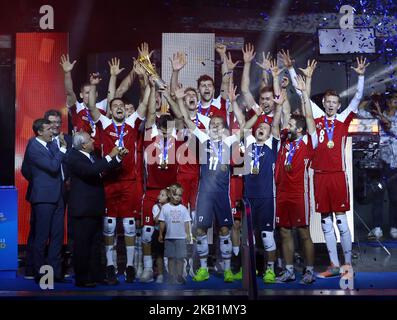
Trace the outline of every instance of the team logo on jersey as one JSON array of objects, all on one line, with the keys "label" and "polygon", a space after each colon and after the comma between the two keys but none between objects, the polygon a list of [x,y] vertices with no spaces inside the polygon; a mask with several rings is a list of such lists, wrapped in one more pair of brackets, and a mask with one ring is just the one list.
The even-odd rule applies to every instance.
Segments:
[{"label": "team logo on jersey", "polygon": [[318,129],[322,129],[323,128],[323,124],[324,123],[321,122],[317,123],[316,128]]},{"label": "team logo on jersey", "polygon": [[[117,133],[113,132],[111,132],[108,134],[114,137],[118,137],[117,138],[119,137]],[[128,130],[125,130],[123,135],[124,137],[128,134]]]}]

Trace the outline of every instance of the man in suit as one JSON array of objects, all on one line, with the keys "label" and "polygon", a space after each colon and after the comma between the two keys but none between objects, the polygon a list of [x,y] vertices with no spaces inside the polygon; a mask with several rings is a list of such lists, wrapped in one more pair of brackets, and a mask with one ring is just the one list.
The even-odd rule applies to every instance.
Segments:
[{"label": "man in suit", "polygon": [[75,274],[75,285],[81,287],[95,287],[96,283],[104,281],[104,270],[101,266],[101,246],[103,217],[105,213],[105,197],[102,176],[103,172],[108,171],[118,166],[124,156],[129,152],[126,148],[119,149],[116,145],[105,158],[97,159],[94,155],[94,141],[87,132],[77,132],[73,138],[73,148],[67,157],[67,162],[71,177],[71,187],[69,199],[69,211],[74,238],[73,254],[74,256],[73,263]]},{"label": "man in suit", "polygon": [[33,254],[34,258],[34,271],[37,282],[40,277],[39,271],[41,266],[45,264],[45,249],[48,242],[48,255],[47,262],[53,267],[55,282],[63,282],[61,267],[61,248],[63,240],[64,218],[64,210],[63,187],[61,165],[63,159],[66,152],[66,142],[63,137],[63,134],[59,134],[60,148],[52,142],[53,135],[50,121],[43,119],[36,119],[33,124],[33,130],[36,137],[29,142],[25,155],[23,170],[30,179],[29,181],[30,187],[28,199],[32,207],[34,234]]}]

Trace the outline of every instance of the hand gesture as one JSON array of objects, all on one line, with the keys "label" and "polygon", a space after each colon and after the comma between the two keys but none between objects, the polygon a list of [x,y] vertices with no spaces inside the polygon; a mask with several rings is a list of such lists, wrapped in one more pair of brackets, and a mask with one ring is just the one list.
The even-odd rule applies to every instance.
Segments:
[{"label": "hand gesture", "polygon": [[97,72],[98,73],[94,73],[90,74],[90,84],[93,85],[98,85],[102,79],[100,76],[101,75]]},{"label": "hand gesture", "polygon": [[295,78],[297,83],[296,83],[295,87],[297,87],[295,88],[303,92],[306,91],[306,85],[304,77],[300,75],[297,75]]},{"label": "hand gesture", "polygon": [[139,77],[144,77],[146,76],[146,72],[141,65],[137,62],[135,58],[133,58],[133,70],[135,74]]},{"label": "hand gesture", "polygon": [[254,105],[252,108],[252,109],[258,117],[263,113],[263,111],[261,107],[257,105]]},{"label": "hand gesture", "polygon": [[284,66],[285,68],[289,68],[293,66],[294,60],[291,59],[290,54],[288,49],[286,52],[283,50],[282,49],[279,53],[283,61]]},{"label": "hand gesture", "polygon": [[171,59],[170,57],[169,59],[171,63],[173,71],[178,71],[182,69],[186,64],[186,54],[181,52],[177,52],[176,54],[173,54],[173,58]]},{"label": "hand gesture", "polygon": [[120,149],[116,146],[114,146],[110,153],[108,155],[112,158],[113,158],[119,155],[120,151]]},{"label": "hand gesture", "polygon": [[280,93],[280,95],[275,97],[273,100],[277,105],[282,105],[286,99],[287,95],[285,90],[282,90]]},{"label": "hand gesture", "polygon": [[237,60],[234,64],[231,57],[231,53],[229,52],[227,56],[225,56],[225,61],[227,65],[228,70],[230,71],[234,70],[234,69],[241,61]]},{"label": "hand gesture", "polygon": [[177,89],[174,92],[176,99],[183,99],[186,95],[183,87],[182,84],[179,84]]},{"label": "hand gesture", "polygon": [[215,48],[217,53],[222,57],[226,55],[226,45],[225,45],[221,43],[216,43]]},{"label": "hand gesture", "polygon": [[357,67],[350,67],[359,75],[364,75],[366,69],[369,65],[371,63],[366,63],[366,58],[361,57],[359,58],[357,57],[356,59],[357,63]]},{"label": "hand gesture", "polygon": [[237,100],[237,99],[239,95],[240,94],[236,94],[237,86],[233,86],[232,80],[231,82],[230,80],[229,85],[228,95],[230,103],[232,103]]},{"label": "hand gesture", "polygon": [[307,62],[307,67],[305,69],[301,68],[298,69],[304,74],[306,78],[311,78],[315,69],[316,69],[317,64],[316,60],[313,59],[311,62],[310,59]]},{"label": "hand gesture", "polygon": [[276,77],[280,76],[278,75],[286,68],[279,69],[278,64],[277,66],[277,61],[274,59],[270,61],[270,68],[273,78]]},{"label": "hand gesture", "polygon": [[129,152],[129,150],[125,148],[123,148],[119,150],[119,152],[118,157],[122,160]]},{"label": "hand gesture", "polygon": [[289,78],[286,76],[284,76],[281,81],[281,87],[282,89],[286,89],[288,87],[289,83]]},{"label": "hand gesture", "polygon": [[66,148],[67,146],[66,139],[65,141],[64,134],[61,132],[58,137],[59,137],[60,145],[62,147]]},{"label": "hand gesture", "polygon": [[263,59],[262,63],[256,62],[257,65],[264,70],[268,71],[270,68],[272,58],[270,54],[270,52],[269,51],[265,57],[265,52],[262,52]]},{"label": "hand gesture", "polygon": [[149,52],[149,45],[145,42],[143,42],[140,47],[137,48],[139,55],[139,57],[142,57],[147,56],[149,58],[151,57],[154,51],[153,50]]},{"label": "hand gesture", "polygon": [[111,61],[108,61],[108,64],[110,68],[110,75],[112,76],[116,76],[120,74],[125,68],[120,69],[120,59],[116,58],[112,58]]},{"label": "hand gesture", "polygon": [[251,63],[251,62],[254,58],[256,54],[254,51],[254,46],[251,44],[249,43],[245,45],[242,50],[243,54],[243,57],[244,63]]},{"label": "hand gesture", "polygon": [[71,72],[73,70],[74,66],[77,61],[75,59],[72,64],[70,61],[68,53],[66,56],[64,55],[61,56],[61,60],[60,64],[62,67],[65,73]]}]

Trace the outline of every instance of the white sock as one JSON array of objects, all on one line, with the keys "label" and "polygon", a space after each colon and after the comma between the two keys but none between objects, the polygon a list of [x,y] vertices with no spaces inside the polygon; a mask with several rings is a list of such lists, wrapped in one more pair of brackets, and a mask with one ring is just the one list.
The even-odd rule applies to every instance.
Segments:
[{"label": "white sock", "polygon": [[312,273],[314,272],[314,267],[312,266],[306,266],[306,271],[308,271]]},{"label": "white sock", "polygon": [[286,268],[290,273],[294,273],[294,269],[293,265],[286,265]]},{"label": "white sock", "polygon": [[152,269],[153,267],[153,260],[151,255],[147,255],[143,256],[143,259],[144,269]]},{"label": "white sock", "polygon": [[238,246],[233,246],[232,250],[235,256],[238,256],[240,249],[240,247]]},{"label": "white sock", "polygon": [[126,252],[127,260],[127,264],[125,265],[129,266],[133,266],[134,257],[135,247],[136,246],[126,246]]},{"label": "white sock", "polygon": [[114,267],[113,254],[113,245],[109,245],[111,246],[105,246],[106,255],[107,265],[107,266],[111,266],[113,265]]},{"label": "white sock", "polygon": [[200,258],[200,266],[203,268],[207,268],[207,258]]},{"label": "white sock", "polygon": [[348,225],[346,213],[342,215],[340,215],[336,216],[337,224],[340,233],[340,237],[341,243],[343,249],[344,255],[345,264],[351,264],[352,241],[350,230]]},{"label": "white sock", "polygon": [[224,262],[224,268],[225,272],[226,270],[230,270],[231,268],[231,260],[229,259],[225,259]]},{"label": "white sock", "polygon": [[270,270],[274,271],[274,262],[269,261],[268,263],[267,261],[267,269],[272,269]]},{"label": "white sock", "polygon": [[337,248],[337,243],[335,234],[333,226],[333,222],[331,216],[327,216],[323,218],[322,219],[322,227],[329,255],[331,262],[334,266],[338,267],[340,266],[338,257]]}]

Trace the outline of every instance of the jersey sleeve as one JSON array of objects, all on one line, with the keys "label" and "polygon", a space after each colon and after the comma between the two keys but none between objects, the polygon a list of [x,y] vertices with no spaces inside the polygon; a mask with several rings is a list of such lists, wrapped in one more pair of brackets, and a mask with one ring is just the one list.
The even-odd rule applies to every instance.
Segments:
[{"label": "jersey sleeve", "polygon": [[[363,96],[364,84],[364,76],[360,75],[358,78],[357,90],[356,93],[348,106],[343,112],[338,115],[338,120],[342,122],[345,122],[348,118],[349,114],[352,113],[356,114],[358,112],[358,108],[361,100]],[[352,117],[350,120],[351,121]]]},{"label": "jersey sleeve", "polygon": [[196,127],[193,131],[192,133],[199,139],[200,143],[203,143],[207,141],[208,140],[210,140],[210,137],[205,133],[201,130]]},{"label": "jersey sleeve", "polygon": [[112,121],[108,118],[102,114],[101,114],[97,121],[96,120],[96,124],[100,124],[99,128],[106,129],[110,124],[111,126]]},{"label": "jersey sleeve", "polygon": [[132,127],[133,128],[138,130],[140,125],[144,119],[140,117],[137,111],[136,111],[130,115],[130,116],[126,118],[126,123]]},{"label": "jersey sleeve", "polygon": [[96,107],[101,110],[105,112],[106,114],[107,108],[107,104],[108,102],[106,98],[100,101],[101,102],[96,103]]}]

